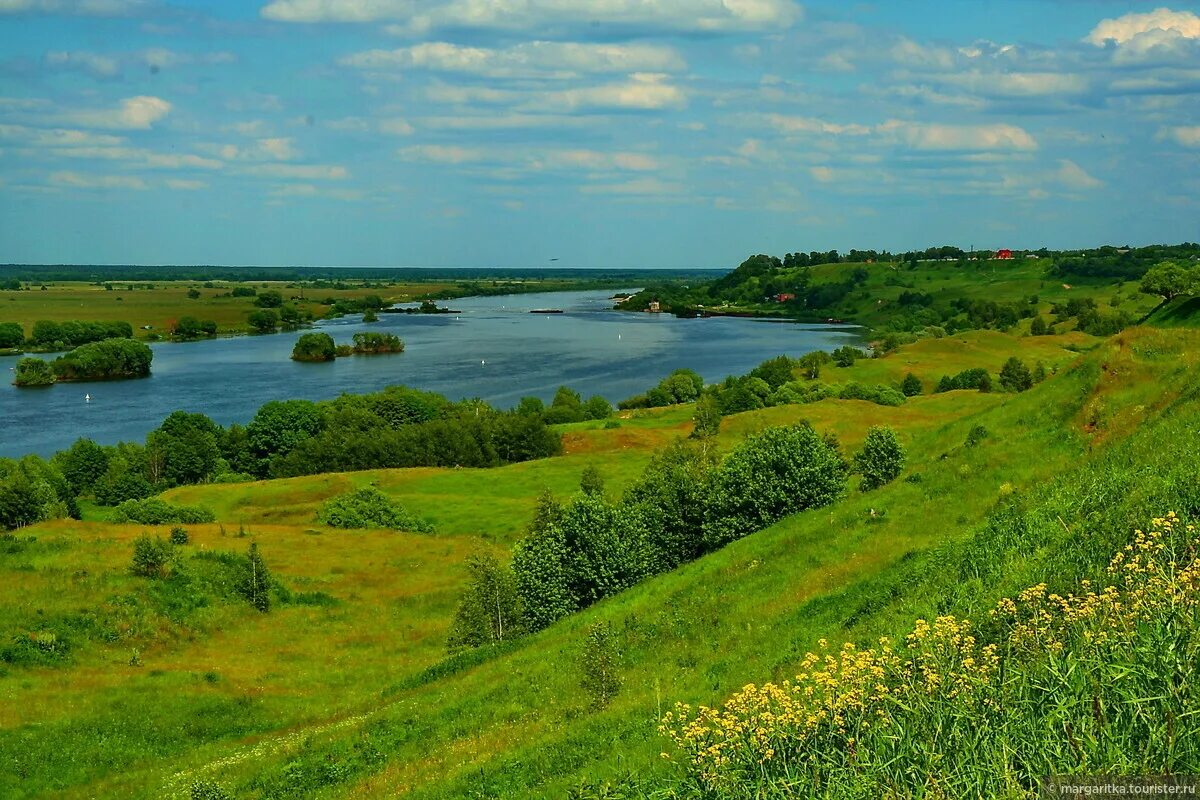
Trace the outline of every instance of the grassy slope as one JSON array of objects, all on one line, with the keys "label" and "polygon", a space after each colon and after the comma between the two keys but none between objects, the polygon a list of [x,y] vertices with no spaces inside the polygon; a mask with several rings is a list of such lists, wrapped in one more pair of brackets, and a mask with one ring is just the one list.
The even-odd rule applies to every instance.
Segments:
[{"label": "grassy slope", "polygon": [[[328,793],[385,796],[400,786],[420,787],[416,796],[462,796],[468,784],[491,796],[558,791],[580,774],[610,774],[623,764],[641,770],[661,748],[653,726],[661,706],[675,699],[716,700],[746,682],[781,673],[819,636],[834,636],[849,607],[831,591],[860,602],[874,581],[890,579],[918,553],[966,535],[1002,494],[1032,490],[1085,458],[1094,445],[1134,429],[1177,395],[1164,365],[1105,346],[1081,366],[1018,398],[960,392],[917,399],[898,409],[841,401],[771,409],[727,419],[723,448],[750,430],[806,417],[854,447],[869,424],[890,423],[902,431],[921,484],[899,483],[871,495],[854,495],[831,510],[799,515],[726,550],[631,590],[520,644],[513,653],[425,684],[419,672],[440,660],[465,554],[478,545],[507,547],[531,515],[533,498],[543,485],[565,494],[587,463],[598,463],[616,490],[636,474],[653,448],[687,429],[688,408],[641,414],[613,430],[571,425],[566,457],[478,474],[467,470],[402,470],[175,490],[173,498],[212,505],[225,526],[195,526],[196,547],[241,551],[246,543],[229,534],[241,523],[249,526],[274,570],[297,590],[321,590],[341,600],[334,608],[287,607],[260,618],[239,605],[215,604],[185,627],[145,613],[127,621],[135,638],[82,648],[68,668],[13,668],[0,677],[0,696],[20,700],[0,716],[0,750],[21,754],[0,775],[0,794],[61,788],[68,796],[155,795],[176,769],[204,770],[217,759],[247,757],[210,771],[233,785],[265,770],[279,788],[307,773],[297,766],[278,772],[285,756],[350,759],[366,728],[388,758],[366,769],[345,768]],[[36,529],[37,545],[0,558],[0,569],[21,600],[0,606],[0,630],[35,630],[47,620],[102,605],[146,588],[124,572],[137,527],[61,522]],[[978,364],[965,353],[978,354],[992,369],[1017,347],[1043,347],[1047,363],[1063,364],[1077,356],[1060,348],[1066,337],[996,340],[996,333],[921,342],[887,358],[833,371],[864,381],[912,370],[924,378]],[[319,499],[370,479],[438,523],[436,536],[322,531],[311,523]],[[609,711],[587,714],[575,664],[583,624],[611,618],[623,632],[625,689]],[[880,609],[862,617],[863,630],[884,630],[907,613]],[[974,452],[960,449],[967,428],[982,422],[995,435]],[[45,767],[38,782],[20,780],[21,771]],[[132,646],[140,647],[143,667],[128,666]]]},{"label": "grassy slope", "polygon": [[1192,328],[1200,327],[1200,297],[1180,297],[1160,308],[1156,308],[1145,323],[1156,327],[1173,328],[1185,327]]},{"label": "grassy slope", "polygon": [[[1091,279],[1070,278],[1066,284],[1059,278],[1045,275],[1051,262],[1046,259],[1020,259],[1011,261],[970,262],[961,268],[955,262],[922,262],[913,270],[888,264],[831,264],[808,268],[814,285],[845,280],[850,271],[863,266],[869,273],[868,280],[828,313],[872,327],[885,325],[896,312],[895,300],[905,291],[935,294],[939,308],[958,298],[1010,301],[1037,295],[1036,309],[1047,316],[1052,305],[1077,297],[1093,297],[1104,312],[1122,309],[1137,318],[1155,306],[1156,299],[1139,293],[1137,280],[1118,283],[1109,278]],[[1020,327],[1027,330],[1029,322],[1025,320]]]}]

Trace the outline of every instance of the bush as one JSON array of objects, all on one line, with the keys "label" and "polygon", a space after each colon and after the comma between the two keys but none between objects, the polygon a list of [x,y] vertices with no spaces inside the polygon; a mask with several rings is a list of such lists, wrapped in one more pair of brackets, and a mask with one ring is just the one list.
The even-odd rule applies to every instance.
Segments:
[{"label": "bush", "polygon": [[537,510],[522,539],[514,546],[512,564],[516,588],[521,602],[524,623],[531,631],[538,631],[579,608],[578,600],[573,595],[568,584],[566,547],[563,532],[556,526],[563,510],[546,490],[539,498]]},{"label": "bush", "polygon": [[151,537],[143,533],[135,542],[131,570],[134,575],[151,578],[163,578],[169,573],[174,557],[174,551],[171,543],[160,537]]},{"label": "bush", "polygon": [[278,327],[279,321],[279,316],[274,310],[268,309],[252,311],[248,316],[248,323],[255,332],[260,333],[270,333],[275,332]]},{"label": "bush", "polygon": [[209,523],[215,521],[215,515],[209,509],[198,506],[174,505],[154,496],[140,500],[127,500],[117,505],[111,516],[111,520],[116,523],[136,523],[150,525],[177,523],[192,524]]},{"label": "bush", "polygon": [[242,576],[237,585],[238,592],[261,613],[268,613],[271,603],[270,597],[271,577],[258,549],[257,543],[252,542],[248,550]]},{"label": "bush", "polygon": [[1013,355],[1004,363],[999,374],[999,381],[1001,386],[1005,391],[1017,393],[1027,390],[1033,386],[1033,377],[1025,363]]},{"label": "bush", "polygon": [[218,784],[210,781],[201,780],[193,783],[189,790],[189,796],[190,800],[233,800],[233,796]]},{"label": "bush", "polygon": [[174,545],[185,545],[189,543],[189,534],[186,528],[179,526],[173,526],[170,531],[170,542]]},{"label": "bush", "polygon": [[902,381],[900,389],[903,394],[907,397],[920,396],[923,392],[923,386],[921,381],[913,373],[909,372]]},{"label": "bush", "polygon": [[862,400],[885,406],[899,406],[905,403],[907,397],[899,391],[888,386],[879,385],[873,386],[866,386],[853,381],[843,386],[838,392],[839,399],[849,399]]},{"label": "bush", "polygon": [[301,335],[294,346],[291,356],[291,360],[306,362],[322,362],[331,361],[336,358],[336,346],[332,337],[325,333],[306,333]]},{"label": "bush", "polygon": [[971,428],[963,445],[968,448],[973,448],[984,440],[989,437],[990,433],[986,427],[977,424]]},{"label": "bush", "polygon": [[705,438],[716,436],[719,432],[722,419],[722,413],[720,405],[716,397],[710,393],[706,393],[697,401],[693,417],[693,430],[690,434],[691,438]]},{"label": "bush", "polygon": [[403,341],[393,334],[370,332],[361,332],[353,335],[353,343],[352,352],[356,354],[386,354],[403,352],[405,346]]},{"label": "bush", "polygon": [[985,368],[972,368],[963,371],[954,376],[943,376],[940,380],[935,391],[939,393],[947,391],[975,389],[986,393],[991,390],[991,377]]},{"label": "bush", "polygon": [[36,387],[52,385],[56,382],[56,377],[49,363],[39,358],[27,357],[19,360],[15,368],[14,385],[21,387]]},{"label": "bush", "polygon": [[840,367],[849,367],[854,365],[855,361],[866,356],[865,352],[857,348],[850,346],[843,346],[834,350],[831,355],[834,363]]},{"label": "bush", "polygon": [[861,475],[860,490],[869,491],[890,482],[896,478],[902,470],[905,463],[905,452],[895,433],[891,428],[879,426],[869,428],[864,444],[854,458],[855,468]]},{"label": "bush", "polygon": [[433,525],[412,515],[402,506],[394,501],[374,486],[369,486],[329,499],[321,508],[317,516],[318,521],[331,527],[350,529],[384,529],[414,531],[428,533],[433,532]]},{"label": "bush", "polygon": [[580,685],[591,698],[591,704],[594,709],[601,709],[607,706],[618,693],[622,684],[618,669],[620,653],[617,646],[616,637],[609,622],[605,621],[591,624],[587,627],[584,641],[580,656],[580,667],[582,675]]},{"label": "bush", "polygon": [[109,339],[83,345],[53,361],[52,367],[58,380],[71,381],[106,380],[144,377],[149,375],[153,354],[151,348],[145,344],[131,339]]},{"label": "bush", "polygon": [[726,458],[715,473],[702,534],[707,548],[712,549],[768,526],[784,516],[810,508],[827,505],[839,496],[845,488],[846,465],[839,454],[806,423],[793,426],[773,428],[748,438]]}]

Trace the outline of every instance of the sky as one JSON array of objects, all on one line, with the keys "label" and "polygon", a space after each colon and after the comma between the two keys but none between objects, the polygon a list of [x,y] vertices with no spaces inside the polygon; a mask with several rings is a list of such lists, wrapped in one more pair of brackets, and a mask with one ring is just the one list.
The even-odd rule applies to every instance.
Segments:
[{"label": "sky", "polygon": [[1079,0],[910,0],[872,3],[765,0],[255,0],[204,3],[149,0],[0,0],[0,263],[212,264],[515,267],[732,267],[748,254],[856,248],[902,250],[945,244],[971,248],[1060,248],[1200,240],[1200,4]]}]

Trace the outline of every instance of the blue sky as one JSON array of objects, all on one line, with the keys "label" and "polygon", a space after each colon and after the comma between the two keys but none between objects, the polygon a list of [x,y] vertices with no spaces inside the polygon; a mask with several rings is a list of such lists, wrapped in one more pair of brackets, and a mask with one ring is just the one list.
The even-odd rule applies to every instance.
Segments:
[{"label": "blue sky", "polygon": [[0,262],[522,266],[562,266],[729,267],[751,252],[869,248],[899,250],[946,243],[983,248],[1170,242],[1200,239],[1200,5],[1090,0],[855,3],[777,0],[310,0],[199,3],[147,0],[0,0]]}]

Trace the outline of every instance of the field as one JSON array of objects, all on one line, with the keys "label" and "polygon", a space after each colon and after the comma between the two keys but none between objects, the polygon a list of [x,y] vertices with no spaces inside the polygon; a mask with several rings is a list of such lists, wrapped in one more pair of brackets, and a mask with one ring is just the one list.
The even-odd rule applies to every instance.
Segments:
[{"label": "field", "polygon": [[[572,786],[672,776],[657,721],[677,701],[714,704],[746,684],[786,676],[819,638],[865,642],[907,629],[917,616],[985,607],[1001,592],[1047,576],[1063,580],[1089,574],[1144,513],[1164,512],[1197,469],[1197,333],[1133,328],[1108,341],[1077,334],[1025,337],[982,331],[917,342],[887,356],[829,370],[825,380],[894,381],[910,370],[927,382],[971,366],[997,367],[1010,354],[1045,363],[1056,374],[1022,395],[958,391],[917,397],[897,408],[835,399],[726,417],[716,446],[728,450],[748,432],[805,419],[855,450],[870,425],[890,424],[908,449],[907,480],[793,517],[666,575],[660,575],[513,645],[447,659],[444,643],[470,554],[481,549],[504,556],[531,518],[539,491],[570,495],[587,465],[598,467],[613,494],[631,481],[658,448],[690,429],[690,406],[630,413],[613,429],[594,422],[564,426],[565,455],[491,470],[391,470],[175,489],[166,498],[211,507],[218,522],[190,527],[192,567],[201,575],[215,563],[194,554],[241,553],[257,541],[270,569],[298,598],[263,615],[201,583],[170,590],[128,573],[133,540],[148,527],[106,524],[89,508],[83,522],[46,522],[3,541],[0,572],[9,591],[0,610],[0,628],[10,640],[50,631],[72,646],[64,659],[10,663],[1,670],[0,795],[15,797],[183,797],[194,779],[214,779],[240,797],[563,797]],[[335,531],[315,523],[316,507],[333,494],[371,482],[435,524],[436,534]],[[619,633],[621,690],[606,710],[592,710],[580,685],[579,657],[586,624],[607,619]],[[990,544],[965,577],[959,565],[996,517],[1018,506],[1029,519],[1024,539]],[[963,446],[976,425],[990,432],[982,445]]]}]

